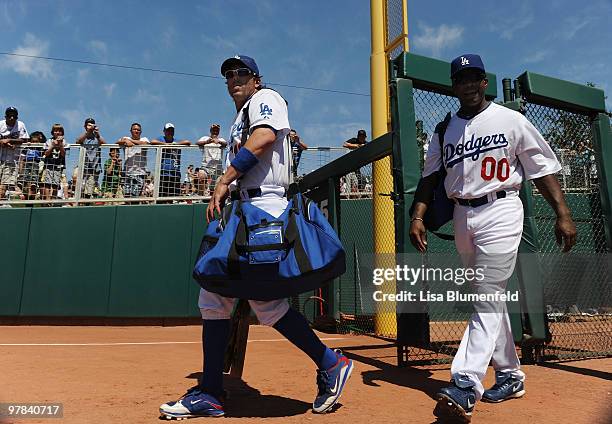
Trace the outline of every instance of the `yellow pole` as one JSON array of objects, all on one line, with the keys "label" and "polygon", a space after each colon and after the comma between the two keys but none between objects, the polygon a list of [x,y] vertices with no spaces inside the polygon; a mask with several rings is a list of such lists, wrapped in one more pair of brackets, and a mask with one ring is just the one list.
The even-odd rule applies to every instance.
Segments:
[{"label": "yellow pole", "polygon": [[[387,120],[389,103],[387,84],[388,77],[387,68],[387,59],[385,51],[386,35],[385,15],[386,11],[386,1],[378,0],[371,0],[371,55],[370,59],[371,79],[371,120],[372,124],[371,135],[372,139],[383,135],[388,132],[388,124]],[[388,157],[373,163],[373,231],[374,253],[387,259],[377,263],[375,267],[394,267],[395,260],[389,260],[395,250],[393,201],[388,197],[382,196],[378,193],[390,193],[393,189],[390,160]],[[375,328],[376,334],[393,337],[397,334],[395,302],[378,302],[375,318]],[[395,293],[395,280],[380,287],[386,293]]]}]

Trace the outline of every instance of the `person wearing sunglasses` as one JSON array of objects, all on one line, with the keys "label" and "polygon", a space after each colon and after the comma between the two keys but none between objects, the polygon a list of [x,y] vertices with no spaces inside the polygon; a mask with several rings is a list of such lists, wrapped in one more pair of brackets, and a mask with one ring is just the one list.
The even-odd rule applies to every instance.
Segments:
[{"label": "person wearing sunglasses", "polygon": [[[237,112],[231,127],[223,174],[217,183],[207,210],[207,217],[210,222],[221,210],[227,198],[241,199],[277,218],[286,210],[288,201],[285,195],[291,181],[291,168],[292,154],[288,136],[290,129],[287,104],[278,93],[263,86],[258,66],[251,57],[240,55],[224,60],[220,71],[225,78],[228,92],[234,102]],[[203,348],[204,364],[203,375],[199,385],[191,389],[179,400],[161,405],[160,412],[164,417],[179,418],[224,415],[223,364],[230,331],[230,318],[236,300],[200,289],[199,305],[203,320]],[[338,350],[334,351],[323,344],[310,327],[304,316],[290,307],[286,299],[267,301],[249,300],[250,307],[256,314],[260,324],[272,326],[297,347],[309,356],[317,366],[317,384],[318,392],[313,403],[313,411],[319,413],[330,412],[340,397],[353,368],[353,363]]]}]

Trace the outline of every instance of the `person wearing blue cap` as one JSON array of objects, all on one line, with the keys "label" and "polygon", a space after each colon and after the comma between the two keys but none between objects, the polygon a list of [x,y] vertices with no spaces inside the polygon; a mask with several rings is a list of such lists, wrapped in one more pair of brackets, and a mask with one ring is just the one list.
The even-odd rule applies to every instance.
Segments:
[{"label": "person wearing blue cap", "polygon": [[[451,366],[452,385],[442,389],[436,394],[437,404],[434,414],[441,417],[453,417],[469,423],[477,400],[495,403],[524,396],[525,375],[520,369],[505,301],[494,296],[505,293],[508,279],[513,272],[523,227],[523,206],[518,194],[524,179],[531,180],[556,213],[555,235],[564,252],[569,251],[576,242],[576,228],[555,175],[561,168],[552,150],[534,126],[520,113],[489,101],[485,96],[488,81],[482,59],[477,54],[464,54],[451,61],[450,72],[453,92],[460,102],[459,110],[439,124],[428,149],[422,177],[415,193],[409,234],[413,245],[420,253],[427,249],[425,214],[432,201],[434,190],[442,178],[447,196],[454,202],[453,222],[456,247],[465,268],[473,269],[482,276],[471,285],[480,300],[473,304],[474,310]],[[481,385],[490,362],[495,370],[496,383],[487,390]],[[480,301],[482,294],[487,301]]]},{"label": "person wearing blue cap", "polygon": [[[207,209],[207,219],[212,222],[216,213],[221,214],[221,209],[228,198],[235,200],[241,199],[277,218],[287,209],[288,201],[285,195],[292,178],[292,154],[288,135],[290,131],[287,103],[277,92],[263,86],[259,69],[254,59],[243,55],[238,55],[224,61],[221,67],[221,74],[225,77],[228,91],[234,102],[237,112],[231,127],[223,175],[218,180]],[[202,379],[197,386],[189,390],[181,399],[161,405],[160,412],[165,417],[178,419],[203,416],[224,416],[223,363],[230,332],[230,318],[236,300],[201,289],[199,299],[199,306],[203,320],[203,348],[204,366]],[[312,406],[313,412],[320,413],[331,412],[341,395],[353,369],[353,362],[339,351],[327,348],[313,331],[303,315],[290,307],[286,299],[266,301],[248,300],[260,324],[273,327],[297,347],[310,357],[317,367],[317,394]]]}]

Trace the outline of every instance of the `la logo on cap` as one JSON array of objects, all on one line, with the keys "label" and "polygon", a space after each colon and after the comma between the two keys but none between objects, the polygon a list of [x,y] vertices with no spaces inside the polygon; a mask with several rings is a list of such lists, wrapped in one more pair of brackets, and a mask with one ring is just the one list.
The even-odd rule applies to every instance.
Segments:
[{"label": "la logo on cap", "polygon": [[469,65],[469,60],[462,56],[461,59],[461,65],[463,66],[465,65]]}]

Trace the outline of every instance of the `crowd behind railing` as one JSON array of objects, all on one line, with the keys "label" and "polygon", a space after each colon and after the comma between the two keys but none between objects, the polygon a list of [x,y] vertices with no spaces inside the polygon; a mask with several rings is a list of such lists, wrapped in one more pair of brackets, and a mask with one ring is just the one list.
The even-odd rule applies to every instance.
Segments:
[{"label": "crowd behind railing", "polygon": [[[17,110],[11,107],[6,110],[5,120],[0,121],[0,207],[31,206],[65,206],[111,204],[189,203],[207,201],[214,190],[215,184],[223,171],[227,143],[220,135],[220,125],[211,125],[209,134],[194,141],[174,139],[174,125],[167,122],[163,127],[163,136],[150,140],[142,135],[140,123],[132,123],[129,134],[111,143],[104,139],[94,119],[88,117],[84,123],[84,131],[70,143],[61,124],[52,125],[48,140],[42,131],[27,132],[25,124],[18,120]],[[290,137],[293,154],[294,180],[299,178],[365,143],[365,132],[344,143],[343,147],[307,147],[295,130],[291,130]],[[340,185],[341,195],[346,198],[371,198],[372,185],[371,166],[366,166],[341,178]]]}]

